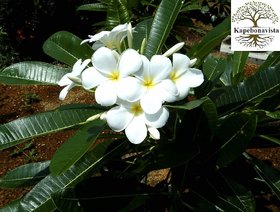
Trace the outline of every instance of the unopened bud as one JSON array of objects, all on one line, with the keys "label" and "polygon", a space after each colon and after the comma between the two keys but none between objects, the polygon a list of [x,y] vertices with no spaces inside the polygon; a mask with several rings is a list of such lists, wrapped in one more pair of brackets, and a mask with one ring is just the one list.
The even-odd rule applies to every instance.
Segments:
[{"label": "unopened bud", "polygon": [[185,44],[184,42],[181,42],[177,44],[172,47],[167,51],[162,55],[167,57],[180,50]]}]

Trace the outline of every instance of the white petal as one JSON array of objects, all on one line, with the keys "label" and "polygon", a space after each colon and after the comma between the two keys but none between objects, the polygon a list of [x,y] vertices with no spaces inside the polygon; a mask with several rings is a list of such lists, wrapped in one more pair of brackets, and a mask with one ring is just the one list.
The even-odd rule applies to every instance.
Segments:
[{"label": "white petal", "polygon": [[134,102],[139,100],[142,95],[145,91],[144,87],[142,85],[141,81],[134,77],[124,77],[126,78],[121,78],[118,83],[117,94],[117,96],[123,100],[130,102]]},{"label": "white petal", "polygon": [[78,67],[75,67],[76,64],[74,65],[72,74],[75,76],[79,76],[81,73],[85,68],[91,61],[91,59],[87,59],[85,60],[81,63],[80,63]]},{"label": "white petal", "polygon": [[154,114],[158,112],[162,106],[163,101],[162,100],[161,95],[157,95],[157,93],[156,92],[148,91],[144,95],[140,100],[140,104],[144,112],[148,114]]},{"label": "white petal", "polygon": [[195,58],[191,60],[190,61],[189,67],[193,67],[197,61],[197,58]]},{"label": "white petal", "polygon": [[166,52],[163,54],[163,55],[167,57],[178,51],[184,46],[184,42],[179,42],[181,43],[176,44],[172,47]]},{"label": "white petal", "polygon": [[169,115],[169,112],[165,107],[161,107],[161,108],[157,113],[153,114],[145,114],[146,122],[147,125],[155,128],[159,128],[163,127],[166,123],[168,119]]},{"label": "white petal", "polygon": [[100,41],[96,41],[92,46],[92,49],[95,50],[99,49],[100,48],[105,46],[105,44],[104,43]]},{"label": "white petal", "polygon": [[[104,36],[109,34],[109,31],[102,31],[98,33],[92,36],[92,35],[87,36],[89,37],[89,39],[85,39],[88,40],[88,42],[92,42],[96,41],[100,39]],[[84,41],[81,42],[84,43]]]},{"label": "white petal", "polygon": [[112,81],[106,81],[98,86],[95,92],[95,98],[98,104],[102,105],[103,106],[111,106],[115,104],[117,99],[116,88],[116,83]]},{"label": "white petal", "polygon": [[186,72],[189,67],[190,61],[189,57],[188,57],[185,55],[177,53],[176,53],[174,54],[173,55],[173,71],[177,72],[176,73],[176,76],[180,76],[185,72]]},{"label": "white petal", "polygon": [[167,102],[172,102],[176,101],[177,97],[179,94],[178,90],[175,84],[169,79],[161,81],[157,86],[156,84],[156,89],[158,89],[158,92],[162,95],[162,99]]},{"label": "white petal", "polygon": [[193,68],[189,68],[187,72],[184,74],[186,77],[186,82],[188,86],[192,88],[200,86],[203,82],[204,81],[204,77],[202,71],[198,69]]},{"label": "white petal", "polygon": [[126,128],[125,131],[125,133],[129,141],[134,144],[138,144],[142,142],[146,138],[147,134],[147,128],[144,121],[142,116],[137,116],[132,119],[132,120]]},{"label": "white petal", "polygon": [[139,79],[143,79],[144,77],[142,76],[149,76],[150,60],[149,62],[148,58],[143,55],[139,55],[141,56],[142,64],[142,66],[140,70],[138,72],[134,73],[134,77],[135,76]]},{"label": "white petal", "polygon": [[160,131],[159,133],[158,129],[152,127],[148,127],[148,130],[152,139],[157,140],[161,139],[160,138]]},{"label": "white petal", "polygon": [[187,83],[185,79],[187,77],[184,77],[184,75],[182,76],[178,79],[176,81],[176,86],[178,90],[179,94],[176,98],[178,98],[175,100],[179,101],[177,100],[181,100],[183,99],[187,96],[190,89],[190,88]]},{"label": "white petal", "polygon": [[127,28],[128,24],[126,22],[125,24],[121,24],[116,26],[116,27],[113,28],[111,32],[122,31],[127,30]]},{"label": "white petal", "polygon": [[73,82],[67,77],[71,74],[69,73],[66,74],[62,77],[58,83],[59,86],[65,86],[70,84]]},{"label": "white petal", "polygon": [[154,55],[151,59],[150,63],[150,67],[149,74],[155,83],[156,83],[164,79],[168,78],[170,73],[172,70],[172,65],[170,59],[164,56],[160,55]]},{"label": "white petal", "polygon": [[90,67],[83,71],[81,76],[83,87],[86,89],[90,89],[95,87],[104,82],[108,80],[109,79],[97,71],[94,67]]},{"label": "white petal", "polygon": [[127,111],[124,107],[120,106],[116,106],[108,111],[106,114],[106,120],[108,124],[111,129],[117,132],[119,132],[125,129],[131,121],[133,118],[133,114]]},{"label": "white petal", "polygon": [[92,62],[96,69],[101,72],[105,74],[109,74],[113,71],[116,71],[117,69],[117,62],[115,58],[114,54],[111,49],[104,47],[102,47],[95,51],[95,52],[92,57]]},{"label": "white petal", "polygon": [[136,51],[132,49],[127,49],[129,50],[124,51],[120,58],[119,65],[118,63],[118,68],[122,77],[125,76],[127,76],[136,72],[141,68],[142,64],[142,60],[139,53]]},{"label": "white petal", "polygon": [[76,84],[72,83],[68,85],[62,89],[59,95],[59,99],[62,100],[64,100],[66,97],[68,93],[71,88],[75,87],[75,85]]}]

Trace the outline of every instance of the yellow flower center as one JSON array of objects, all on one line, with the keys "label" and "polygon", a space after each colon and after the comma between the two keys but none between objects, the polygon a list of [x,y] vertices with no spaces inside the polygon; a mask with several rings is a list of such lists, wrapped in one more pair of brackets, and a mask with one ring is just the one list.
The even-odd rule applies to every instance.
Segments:
[{"label": "yellow flower center", "polygon": [[131,109],[130,109],[132,113],[136,116],[140,115],[140,113],[141,115],[143,111],[140,105],[140,103],[134,103],[131,107]]},{"label": "yellow flower center", "polygon": [[112,80],[118,80],[119,78],[119,71],[117,70],[112,72],[111,71],[110,78]]},{"label": "yellow flower center", "polygon": [[145,87],[150,88],[154,86],[155,85],[152,79],[148,77],[145,77],[144,80],[144,84],[143,82],[144,86],[147,86]]},{"label": "yellow flower center", "polygon": [[170,74],[170,78],[174,83],[179,77],[176,72],[177,71],[173,70],[172,71]]}]

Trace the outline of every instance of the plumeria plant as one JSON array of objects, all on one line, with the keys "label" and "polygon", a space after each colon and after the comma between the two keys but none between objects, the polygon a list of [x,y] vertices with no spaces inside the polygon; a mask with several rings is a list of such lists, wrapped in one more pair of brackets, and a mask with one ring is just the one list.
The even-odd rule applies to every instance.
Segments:
[{"label": "plumeria plant", "polygon": [[[264,145],[274,147],[279,145],[279,91],[280,87],[279,52],[272,52],[266,61],[262,64],[254,75],[249,77],[244,74],[243,70],[248,57],[248,52],[235,52],[225,58],[214,57],[210,54],[230,32],[230,18],[226,19],[207,34],[200,42],[189,49],[180,41],[166,49],[169,36],[183,7],[187,4],[181,0],[162,0],[153,18],[131,24],[125,0],[120,0],[101,8],[121,14],[113,23],[118,23],[111,29],[105,30],[82,39],[69,32],[60,31],[52,35],[43,45],[44,52],[67,66],[59,66],[37,61],[19,62],[0,71],[0,79],[2,83],[14,85],[23,84],[44,84],[60,86],[61,90],[58,98],[63,102],[73,87],[89,91],[96,103],[89,105],[79,103],[61,106],[51,111],[44,112],[25,117],[0,125],[0,144],[1,150],[12,147],[34,138],[68,129],[76,129],[76,133],[62,144],[51,160],[26,164],[8,172],[0,181],[0,187],[4,188],[33,187],[26,195],[0,210],[5,211],[253,211],[263,207],[256,198],[261,194],[267,194],[280,199],[280,171],[253,156],[250,152],[250,148],[259,148]],[[149,175],[158,170],[165,170],[161,180],[151,185]],[[101,7],[94,3],[92,7]]]}]

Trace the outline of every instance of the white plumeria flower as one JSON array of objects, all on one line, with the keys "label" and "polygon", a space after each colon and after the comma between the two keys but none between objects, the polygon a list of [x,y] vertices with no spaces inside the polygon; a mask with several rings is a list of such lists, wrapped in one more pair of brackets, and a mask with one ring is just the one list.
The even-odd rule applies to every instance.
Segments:
[{"label": "white plumeria flower", "polygon": [[90,59],[86,59],[86,60],[82,62],[82,59],[79,59],[74,65],[71,73],[68,73],[63,76],[58,83],[58,85],[63,86],[65,86],[61,91],[59,95],[59,99],[62,100],[64,100],[70,89],[78,85],[81,85],[81,79],[80,77],[81,73],[90,62],[91,61]]},{"label": "white plumeria flower", "polygon": [[130,101],[134,101],[134,94],[130,92],[130,89],[128,89],[127,84],[134,84],[138,82],[136,78],[129,75],[138,72],[142,65],[141,57],[138,52],[132,49],[128,49],[120,55],[114,51],[105,47],[101,47],[93,54],[92,59],[92,63],[94,67],[89,68],[82,72],[82,82],[85,89],[91,89],[97,87],[95,91],[95,98],[98,103],[104,106],[110,106],[116,103],[118,97],[122,99]]},{"label": "white plumeria flower", "polygon": [[188,94],[190,88],[198,87],[199,86],[203,83],[204,79],[204,77],[202,71],[198,69],[194,68],[189,68],[196,62],[196,58],[195,60],[191,60],[185,55],[178,53],[174,53],[173,56],[173,69],[171,73],[170,74],[170,78],[176,86],[178,90],[179,94],[174,100],[175,101],[181,100],[185,98]]},{"label": "white plumeria flower", "polygon": [[86,39],[81,42],[81,44],[82,44],[86,42],[92,43],[90,42],[95,42],[92,47],[95,51],[96,50],[99,48],[104,46],[109,48],[111,49],[115,49],[120,50],[121,43],[123,39],[127,36],[127,31],[129,28],[129,24],[125,23],[127,24],[122,24],[115,27],[110,31],[103,31],[92,36],[93,35],[89,35],[89,39]]},{"label": "white plumeria flower", "polygon": [[[134,74],[139,81],[135,81],[135,84],[127,83],[127,85],[130,89],[131,96],[134,96],[134,100],[140,100],[140,104],[144,111],[148,114],[154,114],[158,112],[161,108],[163,103],[171,98],[172,100],[177,94],[177,89],[173,82],[168,78],[172,70],[172,65],[170,59],[164,56],[160,55],[154,55],[150,61],[144,56],[142,56],[143,64],[142,69],[138,72]],[[121,91],[125,93],[125,90]]]},{"label": "white plumeria flower", "polygon": [[168,110],[164,107],[161,107],[157,113],[153,114],[149,114],[145,113],[141,107],[140,103],[139,101],[132,103],[127,102],[123,102],[119,105],[109,110],[106,114],[101,117],[106,120],[110,128],[115,131],[118,132],[125,130],[125,133],[128,139],[131,143],[138,144],[145,140],[147,136],[148,130],[152,138],[156,139],[160,139],[160,134],[157,128],[160,128],[164,126],[168,120],[169,114]]}]

